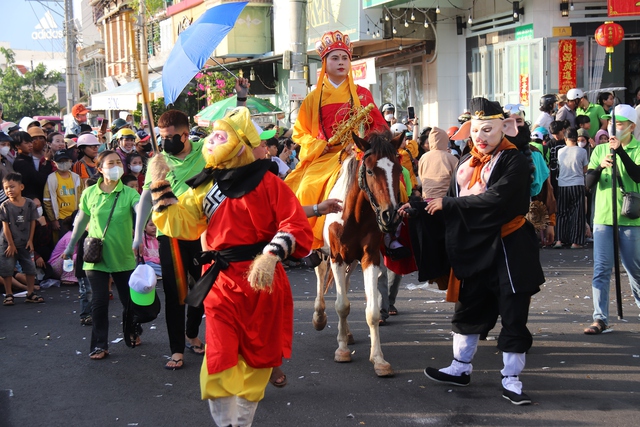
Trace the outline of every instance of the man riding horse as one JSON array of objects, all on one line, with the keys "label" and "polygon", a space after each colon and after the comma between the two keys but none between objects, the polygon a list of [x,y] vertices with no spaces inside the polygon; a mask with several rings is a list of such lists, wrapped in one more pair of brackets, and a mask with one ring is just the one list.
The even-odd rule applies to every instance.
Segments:
[{"label": "man riding horse", "polygon": [[[351,73],[352,48],[349,36],[338,31],[326,32],[316,44],[316,48],[322,60],[322,64],[317,87],[303,101],[298,117],[293,129],[293,140],[300,145],[300,162],[284,181],[294,192],[303,206],[316,204],[326,199],[338,176],[340,169],[340,156],[344,147],[340,144],[332,145],[328,142],[340,125],[347,120],[362,107],[374,102],[370,91],[354,83]],[[388,126],[377,108],[372,108],[364,121],[364,132],[367,136],[374,131],[388,130]],[[325,218],[319,216],[308,218],[314,234],[313,250],[323,246],[322,232]]]}]

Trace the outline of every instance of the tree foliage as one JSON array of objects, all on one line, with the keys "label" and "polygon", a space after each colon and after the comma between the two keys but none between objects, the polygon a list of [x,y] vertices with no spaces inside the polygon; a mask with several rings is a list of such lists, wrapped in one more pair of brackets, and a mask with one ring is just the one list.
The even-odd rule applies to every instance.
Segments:
[{"label": "tree foliage", "polygon": [[7,66],[5,70],[0,69],[0,100],[4,108],[4,117],[16,122],[25,116],[51,115],[58,114],[60,109],[56,94],[48,97],[44,93],[50,88],[63,80],[60,73],[56,71],[47,71],[45,65],[41,63],[23,75],[15,68],[15,55],[12,50],[0,47],[0,52],[5,56]]}]

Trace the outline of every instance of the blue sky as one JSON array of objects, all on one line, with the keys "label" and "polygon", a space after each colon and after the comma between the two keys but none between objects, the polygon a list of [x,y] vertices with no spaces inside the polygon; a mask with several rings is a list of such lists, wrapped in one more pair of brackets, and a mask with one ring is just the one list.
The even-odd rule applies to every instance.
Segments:
[{"label": "blue sky", "polygon": [[56,27],[53,31],[63,31],[64,4],[63,0],[55,1],[0,0],[2,16],[2,29],[0,32],[0,41],[5,42],[10,42],[12,49],[23,49],[43,51],[64,51],[65,42],[64,38],[55,39],[33,40],[32,33],[40,31],[35,28],[49,9]]}]

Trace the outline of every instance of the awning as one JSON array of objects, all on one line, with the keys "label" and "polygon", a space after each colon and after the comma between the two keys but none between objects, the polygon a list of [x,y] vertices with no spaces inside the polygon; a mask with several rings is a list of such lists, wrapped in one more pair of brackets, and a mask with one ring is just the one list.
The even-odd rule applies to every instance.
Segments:
[{"label": "awning", "polygon": [[[138,102],[142,102],[142,90],[139,81],[136,80],[110,90],[96,94],[91,96],[91,110],[136,110]],[[162,78],[160,73],[149,74],[149,91],[151,99],[163,96],[162,83]]]}]

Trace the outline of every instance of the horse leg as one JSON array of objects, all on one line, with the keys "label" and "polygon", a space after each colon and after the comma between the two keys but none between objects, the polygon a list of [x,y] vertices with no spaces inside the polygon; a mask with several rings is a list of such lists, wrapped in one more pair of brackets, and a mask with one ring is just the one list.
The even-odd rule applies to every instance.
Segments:
[{"label": "horse leg", "polygon": [[329,262],[328,259],[324,259],[315,269],[317,281],[317,293],[314,305],[314,310],[312,322],[314,327],[318,332],[324,329],[327,323],[327,316],[325,312],[325,302],[324,295],[326,283],[328,279]]},{"label": "horse leg", "polygon": [[[349,266],[346,273],[346,279],[345,277],[346,283],[345,292],[348,292],[350,288],[350,279],[356,267],[357,267],[358,261],[353,261]],[[348,345],[352,345],[356,343],[355,342],[353,335],[350,331],[348,324],[346,325],[347,331],[347,341]]]},{"label": "horse leg", "polygon": [[374,372],[380,377],[384,377],[393,376],[393,371],[390,364],[384,360],[384,357],[381,349],[379,329],[380,312],[379,301],[379,292],[377,288],[377,284],[379,272],[379,266],[371,264],[363,270],[365,293],[367,298],[366,313],[366,318],[370,329],[371,345],[370,360],[374,365]]},{"label": "horse leg", "polygon": [[351,354],[348,345],[348,329],[347,317],[350,311],[350,303],[347,296],[346,287],[346,273],[347,265],[344,263],[334,263],[332,260],[331,266],[336,286],[336,297],[335,308],[339,319],[338,326],[338,334],[337,338],[338,344],[338,348],[335,352],[334,359],[337,362],[351,362]]}]

